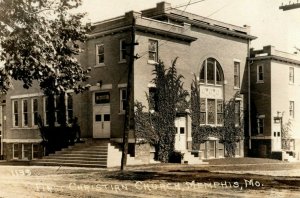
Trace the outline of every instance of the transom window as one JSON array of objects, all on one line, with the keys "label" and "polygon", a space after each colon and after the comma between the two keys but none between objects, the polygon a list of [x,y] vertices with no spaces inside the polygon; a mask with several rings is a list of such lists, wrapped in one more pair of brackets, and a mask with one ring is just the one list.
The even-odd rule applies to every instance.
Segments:
[{"label": "transom window", "polygon": [[223,81],[223,72],[221,66],[217,60],[213,58],[208,58],[203,62],[202,67],[200,74],[200,83],[216,85],[222,85]]},{"label": "transom window", "polygon": [[110,103],[110,93],[108,92],[97,92],[99,93],[95,93],[95,104],[103,104]]}]

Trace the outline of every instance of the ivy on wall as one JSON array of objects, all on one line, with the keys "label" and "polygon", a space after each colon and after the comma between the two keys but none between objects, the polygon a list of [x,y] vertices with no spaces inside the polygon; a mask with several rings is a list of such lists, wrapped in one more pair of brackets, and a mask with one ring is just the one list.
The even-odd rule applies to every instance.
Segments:
[{"label": "ivy on wall", "polygon": [[[236,143],[243,139],[244,135],[242,113],[239,113],[240,117],[239,118],[234,117],[237,115],[235,111],[235,98],[237,98],[240,93],[236,93],[234,97],[228,101],[224,102],[223,115],[223,126],[200,125],[200,92],[198,82],[195,75],[195,78],[192,83],[191,88],[191,106],[190,113],[191,111],[192,129],[192,137],[193,149],[199,149],[199,145],[206,142],[210,136],[211,137],[218,138],[220,142],[224,144],[226,153],[229,157],[235,156]],[[239,124],[236,124],[238,118]],[[237,110],[240,111],[240,109]]]}]

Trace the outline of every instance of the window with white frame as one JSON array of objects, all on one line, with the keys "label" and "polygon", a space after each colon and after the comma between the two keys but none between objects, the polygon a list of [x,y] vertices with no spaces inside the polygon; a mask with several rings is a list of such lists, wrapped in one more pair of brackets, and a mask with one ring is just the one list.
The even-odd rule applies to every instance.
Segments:
[{"label": "window with white frame", "polygon": [[29,149],[28,147],[31,145],[26,144],[22,144],[22,159],[28,159],[29,157],[28,158],[29,151],[28,153]]},{"label": "window with white frame", "polygon": [[37,126],[38,124],[38,100],[37,98],[33,98],[32,101],[32,126]]},{"label": "window with white frame", "polygon": [[29,114],[28,109],[28,101],[27,99],[23,99],[22,102],[22,125],[23,127],[27,127],[28,125],[28,112]]},{"label": "window with white frame", "polygon": [[48,97],[44,97],[43,101],[44,113],[44,121],[45,125],[49,125],[49,103],[48,105],[49,101]]},{"label": "window with white frame", "polygon": [[217,125],[222,125],[224,120],[223,115],[224,111],[223,106],[223,100],[219,99],[214,99],[200,98],[200,124]]},{"label": "window with white frame", "polygon": [[221,66],[217,60],[213,58],[208,58],[203,62],[201,71],[200,72],[200,83],[212,85],[222,85],[223,81],[223,71]]},{"label": "window with white frame", "polygon": [[294,110],[295,106],[294,105],[294,101],[289,101],[289,114],[291,118],[294,118]]},{"label": "window with white frame", "polygon": [[37,144],[32,144],[32,159],[37,159],[39,155],[39,145]]},{"label": "window with white frame", "polygon": [[262,65],[258,65],[257,68],[257,82],[264,82],[264,66]]},{"label": "window with white frame", "polygon": [[54,105],[55,109],[55,122],[59,124],[61,124],[60,121],[62,120],[61,117],[62,116],[61,107],[62,103],[61,105],[61,98],[59,96],[55,96],[55,100],[53,101],[55,101]]},{"label": "window with white frame", "polygon": [[121,39],[120,42],[120,62],[126,62],[126,44],[125,39]]},{"label": "window with white frame", "polygon": [[102,64],[104,64],[104,44],[99,44],[97,45],[96,46],[96,58],[97,62],[96,63],[97,65]]},{"label": "window with white frame", "polygon": [[13,159],[18,159],[19,157],[19,145],[17,144],[13,144]]},{"label": "window with white frame", "polygon": [[257,122],[257,128],[258,134],[263,134],[264,132],[264,118],[260,117],[258,117]]},{"label": "window with white frame", "polygon": [[148,57],[150,61],[152,61],[157,62],[158,60],[158,41],[156,40],[149,39],[148,45],[148,49],[149,57]]},{"label": "window with white frame", "polygon": [[234,61],[234,87],[236,88],[240,88],[240,62],[236,61]]},{"label": "window with white frame", "polygon": [[241,101],[237,100],[235,102],[235,112],[234,116],[235,120],[235,126],[240,126],[240,116],[241,118],[240,111],[240,102]]},{"label": "window with white frame", "polygon": [[294,82],[294,68],[293,67],[289,67],[289,83],[293,84]]},{"label": "window with white frame", "polygon": [[127,92],[126,88],[122,88],[124,89],[120,89],[120,113],[124,114],[126,109],[126,102],[127,96]]},{"label": "window with white frame", "polygon": [[13,127],[18,127],[19,125],[19,115],[18,106],[18,102],[17,100],[13,100],[12,103],[12,104],[13,120],[12,118],[13,122]]}]

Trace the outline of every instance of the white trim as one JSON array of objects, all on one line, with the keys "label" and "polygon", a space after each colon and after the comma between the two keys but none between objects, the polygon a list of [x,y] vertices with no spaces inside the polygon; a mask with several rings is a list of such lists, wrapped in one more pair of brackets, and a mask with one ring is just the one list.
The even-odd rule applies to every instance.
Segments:
[{"label": "white trim", "polygon": [[265,115],[258,115],[257,118],[265,118]]},{"label": "white trim", "polygon": [[38,106],[39,108],[39,104],[38,100],[39,102],[38,98],[31,98],[31,126],[34,127],[38,126],[39,125],[35,125],[34,122],[34,112],[35,114],[34,107],[34,100],[37,100],[37,112],[39,113],[38,109],[39,110]]},{"label": "white trim", "polygon": [[241,60],[239,59],[235,59],[234,57],[233,61],[236,62],[242,63],[241,62]]},{"label": "white trim", "polygon": [[[100,44],[96,44],[95,49],[96,47],[95,51],[96,59],[96,65],[95,63],[96,66],[99,65],[103,64],[104,66],[105,60],[105,48],[104,47],[105,47],[103,43],[98,43]],[[103,46],[103,58],[103,62],[99,63],[99,59],[98,48],[101,46]]]},{"label": "white trim", "polygon": [[156,88],[156,84],[152,83],[148,83],[147,87],[150,88]]},{"label": "white trim", "polygon": [[3,139],[3,142],[8,143],[40,143],[44,140],[40,139]]},{"label": "white trim", "polygon": [[90,91],[94,91],[107,90],[111,90],[112,88],[112,84],[103,84],[101,87],[97,86],[91,86],[89,90]]},{"label": "white trim", "polygon": [[[257,65],[257,72],[256,70],[257,76],[257,80],[256,78],[257,83],[264,83],[265,75],[264,69],[264,65]],[[263,77],[262,75],[263,79],[261,81],[259,78],[259,67],[263,68],[262,69],[262,71]]]},{"label": "white trim", "polygon": [[[22,120],[21,126],[25,128],[28,128],[29,126],[29,114],[28,109],[29,111],[29,106],[28,99],[22,99],[21,102],[22,100],[21,107],[21,119],[22,117],[21,122]],[[24,109],[24,101],[26,101],[27,105],[27,113],[26,111],[27,117],[27,125],[25,125],[25,121],[24,117],[25,119],[24,112],[25,114]]]},{"label": "white trim", "polygon": [[127,87],[127,83],[122,83],[124,84],[118,84],[118,88],[126,88]]},{"label": "white trim", "polygon": [[[127,41],[123,38],[124,39],[120,39],[119,44],[119,63],[126,63],[126,55],[125,55],[125,59],[122,58],[123,52],[122,46],[123,48],[122,42],[123,42]],[[126,45],[125,47],[125,52],[126,54]]]},{"label": "white trim", "polygon": [[42,93],[31,93],[33,94],[29,94],[15,95],[11,96],[10,99],[15,99],[24,98],[37,97],[45,95]]},{"label": "white trim", "polygon": [[[18,159],[19,157],[18,155],[17,157],[13,154],[15,154],[15,151],[14,146],[19,144],[13,144],[12,147],[12,159]],[[18,151],[19,153],[19,150]]]},{"label": "white trim", "polygon": [[[20,123],[19,116],[19,104],[18,100],[11,100],[12,106],[12,127],[15,128],[19,127]],[[17,110],[18,110],[16,114],[17,115],[18,125],[15,125],[15,119],[16,121],[15,116],[15,104],[13,103],[17,102]]]}]

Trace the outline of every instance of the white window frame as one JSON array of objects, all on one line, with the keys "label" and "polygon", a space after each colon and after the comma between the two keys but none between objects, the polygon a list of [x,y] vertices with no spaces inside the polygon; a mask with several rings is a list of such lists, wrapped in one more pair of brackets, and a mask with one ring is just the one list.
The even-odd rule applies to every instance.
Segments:
[{"label": "white window frame", "polygon": [[44,125],[46,126],[50,125],[49,124],[47,120],[47,109],[46,100],[48,100],[48,98],[49,97],[45,96],[43,98],[43,111]]},{"label": "white window frame", "polygon": [[[29,111],[29,106],[28,99],[22,99],[22,106],[21,110],[22,120],[22,127],[28,127],[29,125],[29,113],[28,109]],[[25,113],[24,108],[24,104],[25,100],[27,104],[27,110]],[[25,123],[25,114],[27,114],[27,126]]]},{"label": "white window frame", "polygon": [[[264,76],[265,78],[264,69],[264,65],[257,65],[257,83],[264,83]],[[262,70],[261,74],[262,72],[262,79],[260,79],[260,71],[259,73],[260,66]]]},{"label": "white window frame", "polygon": [[[264,128],[265,124],[264,123],[265,119],[264,114],[263,116],[259,116],[257,119],[257,130],[258,134],[263,134],[264,132]],[[263,131],[262,132],[260,131],[261,125],[262,124]],[[260,122],[261,119],[262,122]]]},{"label": "white window frame", "polygon": [[[15,159],[19,159],[19,149],[18,144],[13,143],[12,146],[12,158]],[[17,148],[18,154],[18,156],[15,156],[15,146],[17,146],[18,150]]]},{"label": "white window frame", "polygon": [[28,161],[28,155],[25,159],[25,151],[29,151],[27,150],[25,150],[25,144],[22,144],[22,158],[23,160],[27,159]]},{"label": "white window frame", "polygon": [[295,75],[294,71],[295,73],[294,67],[289,67],[289,84],[294,84],[294,78],[295,76],[294,73]]},{"label": "white window frame", "polygon": [[295,116],[295,102],[293,101],[289,101],[289,116],[292,118],[296,117]]},{"label": "white window frame", "polygon": [[[38,147],[38,144],[34,144],[34,142],[31,147],[32,155],[32,159],[39,159],[34,157],[34,151],[35,153],[34,149],[34,145],[37,145]],[[40,151],[37,150],[36,152],[38,153]]]},{"label": "white window frame", "polygon": [[[66,93],[65,98],[66,115],[66,119],[67,123],[72,123],[72,120],[74,116],[74,101],[73,101],[74,99],[72,93]],[[69,108],[69,102],[68,104],[69,98],[72,98],[72,105],[71,107],[73,108]],[[72,115],[70,118],[69,111],[70,111],[72,110]]]},{"label": "white window frame", "polygon": [[[158,40],[153,39],[149,39],[148,42],[148,63],[150,64],[154,64],[158,62]],[[150,42],[155,42],[156,44],[156,50],[154,51],[150,50],[149,47]],[[150,53],[155,53],[155,60],[150,59]]]},{"label": "white window frame", "polygon": [[119,96],[120,100],[119,98],[120,102],[120,114],[125,114],[124,106],[123,105],[123,101],[126,101],[127,98],[124,99],[123,97],[122,99],[123,93],[124,90],[126,93],[125,97],[127,97],[127,88],[120,88],[120,98]]},{"label": "white window frame", "polygon": [[[126,45],[123,46],[123,42],[125,45],[125,39],[121,39],[120,42],[120,46],[119,44],[120,49],[118,50],[120,50],[119,57],[120,55],[119,63],[126,63]],[[125,58],[122,57],[125,56]]]},{"label": "white window frame", "polygon": [[[12,100],[12,126],[15,127],[19,127],[20,122],[19,117],[19,101],[17,100]],[[17,105],[17,111],[15,114],[15,101]],[[15,123],[17,117],[17,126]]]},{"label": "white window frame", "polygon": [[[38,112],[39,108],[39,104],[38,100],[39,102],[38,98],[32,98],[31,101],[31,114],[32,122],[32,126],[37,126],[37,124],[35,124],[35,116],[34,116],[36,112],[38,115],[39,111]],[[37,102],[37,108],[35,111],[34,107],[34,103],[35,99]]]},{"label": "white window frame", "polygon": [[[105,50],[104,46],[105,48],[104,44],[97,44],[96,47],[96,54],[95,52],[96,56],[96,66],[105,66]],[[100,51],[98,50],[99,48],[100,47],[103,46],[103,53],[99,54],[98,52]],[[100,61],[99,57],[100,55],[103,56],[103,62],[98,62]]]},{"label": "white window frame", "polygon": [[[234,88],[236,89],[240,89],[241,84],[240,81],[240,61],[234,60]],[[235,79],[236,75],[238,80],[238,84],[236,87],[236,83]],[[237,70],[238,70],[237,73],[235,73],[236,69],[235,71],[236,63],[238,67]]]}]

